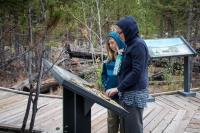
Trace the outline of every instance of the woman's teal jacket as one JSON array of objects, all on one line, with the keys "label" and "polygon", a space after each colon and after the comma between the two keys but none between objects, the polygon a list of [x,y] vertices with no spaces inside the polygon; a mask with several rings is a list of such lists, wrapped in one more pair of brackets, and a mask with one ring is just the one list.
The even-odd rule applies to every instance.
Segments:
[{"label": "woman's teal jacket", "polygon": [[[101,76],[102,83],[104,86],[106,91],[107,90],[111,88],[117,87],[119,83],[118,81],[118,77],[117,75],[113,75],[114,66],[115,64],[115,60],[112,60],[112,61],[104,63],[103,64]],[[107,37],[113,37],[116,41],[118,45],[119,49],[121,49],[125,47],[125,45],[118,37],[116,32],[112,32],[108,34]],[[114,100],[119,99],[118,94],[113,95],[115,96],[109,97]]]}]

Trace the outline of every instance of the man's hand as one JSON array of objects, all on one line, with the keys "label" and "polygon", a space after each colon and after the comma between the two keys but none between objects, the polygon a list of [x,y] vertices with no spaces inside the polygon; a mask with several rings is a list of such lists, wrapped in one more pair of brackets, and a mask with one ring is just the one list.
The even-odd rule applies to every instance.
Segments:
[{"label": "man's hand", "polygon": [[110,97],[110,96],[114,96],[117,92],[118,94],[118,89],[116,88],[112,88],[106,91],[106,95]]}]

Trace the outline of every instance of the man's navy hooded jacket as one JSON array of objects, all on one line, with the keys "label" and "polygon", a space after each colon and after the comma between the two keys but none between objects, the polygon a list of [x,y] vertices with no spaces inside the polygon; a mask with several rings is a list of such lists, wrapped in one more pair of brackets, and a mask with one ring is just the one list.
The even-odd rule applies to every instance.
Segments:
[{"label": "man's navy hooded jacket", "polygon": [[119,83],[120,83],[117,87],[117,89],[121,92],[137,90],[146,89],[147,87],[147,74],[148,50],[146,44],[142,38],[138,35],[139,33],[139,29],[137,24],[135,20],[132,16],[125,16],[125,17],[119,20],[116,24],[119,28],[120,27],[125,37],[125,43],[127,47],[125,49],[122,64],[122,66],[119,77]]},{"label": "man's navy hooded jacket", "polygon": [[[112,61],[104,63],[103,66],[101,76],[102,83],[104,86],[106,90],[113,88],[118,86],[119,82],[118,81],[118,77],[119,76],[113,75],[114,66],[115,64],[115,60],[112,60]],[[121,49],[125,47],[124,42],[121,41],[120,38],[119,39],[116,32],[112,32],[108,34],[107,37],[111,37],[114,38],[118,45],[119,49]],[[118,94],[113,95],[115,96],[109,97],[114,100],[116,99],[120,99],[119,98]]]}]

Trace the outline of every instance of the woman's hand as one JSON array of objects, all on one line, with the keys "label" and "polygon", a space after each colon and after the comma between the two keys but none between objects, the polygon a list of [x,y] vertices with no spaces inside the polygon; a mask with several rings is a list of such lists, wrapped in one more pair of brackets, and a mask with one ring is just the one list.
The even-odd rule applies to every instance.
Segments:
[{"label": "woman's hand", "polygon": [[118,52],[123,53],[124,52],[124,48],[123,48],[119,50],[118,51]]},{"label": "woman's hand", "polygon": [[114,96],[117,92],[118,94],[118,89],[116,88],[112,88],[106,91],[106,95],[110,97],[110,96]]}]

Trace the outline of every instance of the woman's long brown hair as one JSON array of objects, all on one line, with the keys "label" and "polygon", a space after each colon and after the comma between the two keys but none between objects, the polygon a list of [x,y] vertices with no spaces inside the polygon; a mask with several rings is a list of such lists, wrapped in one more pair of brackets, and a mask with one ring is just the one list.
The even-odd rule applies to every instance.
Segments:
[{"label": "woman's long brown hair", "polygon": [[[110,39],[114,39],[116,42],[117,44],[117,42],[114,38],[110,37],[109,36],[106,40],[106,50],[108,55],[107,58],[106,62],[113,61],[111,60],[116,59],[117,53],[118,52],[116,52],[111,49],[109,45],[109,41]],[[118,43],[117,46],[117,51],[119,48],[118,47]]]}]

